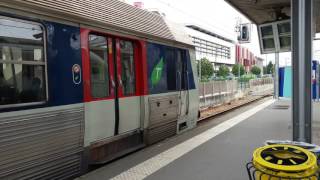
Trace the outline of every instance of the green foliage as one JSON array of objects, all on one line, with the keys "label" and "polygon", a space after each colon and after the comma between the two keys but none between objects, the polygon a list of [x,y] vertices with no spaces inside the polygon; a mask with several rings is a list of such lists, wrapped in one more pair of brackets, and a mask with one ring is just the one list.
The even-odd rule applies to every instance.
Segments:
[{"label": "green foliage", "polygon": [[268,65],[267,66],[267,74],[273,74],[274,70],[274,64],[270,61]]},{"label": "green foliage", "polygon": [[245,74],[247,75],[243,75],[240,79],[240,82],[247,82],[252,79],[255,79],[255,76],[251,74]]},{"label": "green foliage", "polygon": [[[202,58],[200,61],[201,65],[201,80],[207,80],[212,77],[214,71],[212,63],[206,58]],[[198,74],[200,74],[199,71],[200,71],[199,66],[199,61],[197,66],[198,72]]]},{"label": "green foliage", "polygon": [[233,65],[232,69],[232,73],[233,75],[238,77],[239,75],[239,65],[240,67],[240,76],[244,75],[245,74],[245,70],[243,65],[242,65],[237,64]]},{"label": "green foliage", "polygon": [[251,69],[251,73],[257,76],[261,74],[261,69],[257,66],[253,66]]},{"label": "green foliage", "polygon": [[230,72],[228,67],[224,65],[222,65],[221,67],[220,65],[218,72],[217,71],[217,76],[221,77],[225,77],[224,78],[229,75],[229,71]]}]

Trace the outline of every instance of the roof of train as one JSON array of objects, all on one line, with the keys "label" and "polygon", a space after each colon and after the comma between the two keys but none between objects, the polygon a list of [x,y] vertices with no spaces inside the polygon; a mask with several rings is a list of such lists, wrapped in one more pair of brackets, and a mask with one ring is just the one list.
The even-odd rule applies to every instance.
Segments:
[{"label": "roof of train", "polygon": [[112,29],[131,33],[142,37],[161,38],[159,39],[169,40],[191,45],[189,42],[179,38],[167,22],[159,15],[135,7],[118,0],[11,0],[9,1],[1,1],[0,6],[8,7],[25,11],[31,11],[43,15],[59,18],[80,23],[85,25],[96,26],[104,28],[107,27]]}]

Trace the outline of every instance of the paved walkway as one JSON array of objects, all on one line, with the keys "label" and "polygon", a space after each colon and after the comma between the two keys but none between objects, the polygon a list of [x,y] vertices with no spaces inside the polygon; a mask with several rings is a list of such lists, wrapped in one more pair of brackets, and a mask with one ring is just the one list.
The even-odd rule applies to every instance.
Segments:
[{"label": "paved walkway", "polygon": [[[264,100],[264,102],[260,101],[215,118],[214,120],[199,124],[198,128],[155,145],[132,154],[89,173],[79,179],[128,179],[167,180],[248,180],[245,168],[245,164],[251,159],[252,151],[256,148],[262,145],[265,140],[274,139],[284,140],[291,139],[291,108],[285,108],[290,106],[290,101],[279,101],[265,107],[266,102],[270,104],[269,100]],[[262,110],[255,112],[251,109],[256,109],[263,106]]]}]

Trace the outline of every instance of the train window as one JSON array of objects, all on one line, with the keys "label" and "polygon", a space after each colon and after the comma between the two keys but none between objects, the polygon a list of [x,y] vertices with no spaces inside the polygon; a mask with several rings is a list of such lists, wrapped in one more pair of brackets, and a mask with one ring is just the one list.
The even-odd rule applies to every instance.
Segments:
[{"label": "train window", "polygon": [[165,60],[167,64],[167,87],[169,91],[173,91],[177,89],[177,81],[178,71],[176,65],[177,65],[175,57],[175,50],[173,49],[167,48],[165,52]]},{"label": "train window", "polygon": [[193,89],[195,88],[194,80],[193,76],[191,63],[189,51],[185,50],[176,48],[157,44],[149,43],[147,52],[148,66],[148,85],[150,94],[165,93],[175,91]]},{"label": "train window", "polygon": [[0,16],[0,107],[7,106],[11,106],[24,103],[37,103],[46,101],[47,97],[45,72],[46,74],[46,63],[44,57],[44,34],[43,27],[40,25],[35,23],[8,18]]},{"label": "train window", "polygon": [[108,61],[108,54],[107,39],[106,37],[90,34],[89,37],[90,58],[90,62],[91,84],[91,94],[93,98],[104,98],[110,96],[109,80]]},{"label": "train window", "polygon": [[178,75],[177,84],[178,90],[184,90],[187,88],[185,87],[186,81],[186,62],[184,52],[180,50],[177,50],[177,77]]},{"label": "train window", "polygon": [[130,95],[134,95],[136,90],[135,85],[135,71],[134,52],[133,43],[129,41],[120,40],[122,41],[120,41],[121,63],[121,77],[123,89],[123,95],[127,96]]},{"label": "train window", "polygon": [[166,63],[164,57],[164,53],[163,49],[164,49],[162,45],[154,44],[149,42],[148,47],[147,53],[148,65],[148,81],[149,91],[152,93],[159,93],[166,92],[167,88],[166,77],[167,79],[165,67],[166,69]]}]

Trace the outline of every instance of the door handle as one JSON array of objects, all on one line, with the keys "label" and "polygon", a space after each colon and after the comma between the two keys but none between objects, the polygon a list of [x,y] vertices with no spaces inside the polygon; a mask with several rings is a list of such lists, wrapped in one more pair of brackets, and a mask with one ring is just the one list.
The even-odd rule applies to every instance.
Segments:
[{"label": "door handle", "polygon": [[176,79],[179,79],[179,85],[178,83],[179,88],[178,86],[179,89],[177,90],[181,91],[182,89],[182,83],[183,79],[181,75],[181,72],[179,71],[177,71],[176,76],[177,76]]},{"label": "door handle", "polygon": [[111,79],[111,82],[112,88],[115,88],[115,83],[114,79]]},{"label": "door handle", "polygon": [[120,75],[118,75],[119,86],[122,87],[123,87],[123,83],[122,79]]}]

